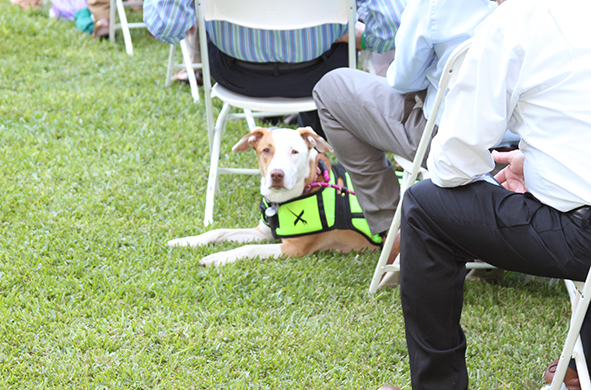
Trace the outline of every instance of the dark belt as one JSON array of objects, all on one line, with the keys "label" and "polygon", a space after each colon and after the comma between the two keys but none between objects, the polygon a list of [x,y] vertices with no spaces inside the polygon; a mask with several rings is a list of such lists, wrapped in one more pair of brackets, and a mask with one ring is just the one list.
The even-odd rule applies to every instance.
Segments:
[{"label": "dark belt", "polygon": [[265,63],[243,61],[238,59],[234,59],[234,63],[239,66],[243,68],[251,70],[268,71],[285,71],[301,69],[308,68],[315,65],[320,64],[323,60],[323,55],[313,60],[303,62],[291,63],[269,62]]},{"label": "dark belt", "polygon": [[583,206],[568,212],[567,214],[572,218],[580,221],[583,223],[583,227],[588,227],[589,225],[590,220],[591,216],[591,206]]}]

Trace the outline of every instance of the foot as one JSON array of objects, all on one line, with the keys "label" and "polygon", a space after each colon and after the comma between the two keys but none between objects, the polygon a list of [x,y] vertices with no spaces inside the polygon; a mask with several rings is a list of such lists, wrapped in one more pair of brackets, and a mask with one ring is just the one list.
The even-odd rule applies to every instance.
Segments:
[{"label": "foot", "polygon": [[398,388],[393,386],[385,385],[387,386],[383,386],[378,389],[379,390],[402,390]]},{"label": "foot", "polygon": [[[189,84],[189,80],[187,71],[188,70],[184,69],[177,73],[172,76],[172,81],[174,81],[183,82]],[[203,80],[201,72],[195,72],[196,82],[198,86],[203,86]]]},{"label": "foot", "polygon": [[35,8],[41,7],[40,6],[40,0],[11,0],[11,3],[19,6],[24,9]]},{"label": "foot", "polygon": [[[569,367],[568,367],[563,381],[568,390],[581,390],[581,388],[577,372]],[[544,374],[544,377],[547,384],[551,383],[554,377],[555,372],[558,364],[558,360],[554,360],[556,361],[551,362]]]},{"label": "foot", "polygon": [[96,38],[107,38],[109,35],[109,20],[108,18],[104,18],[95,22],[94,30],[92,35]]}]

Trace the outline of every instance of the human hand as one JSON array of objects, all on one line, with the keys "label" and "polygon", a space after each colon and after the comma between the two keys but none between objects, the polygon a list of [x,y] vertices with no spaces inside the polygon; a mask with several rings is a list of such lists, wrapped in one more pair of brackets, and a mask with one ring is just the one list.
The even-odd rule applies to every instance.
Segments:
[{"label": "human hand", "polygon": [[[359,21],[358,20],[355,24],[355,32],[356,46],[357,50],[361,50],[361,36],[365,30],[365,24]],[[347,31],[345,34],[335,41],[335,43],[343,42],[346,43],[348,42],[349,33]]]},{"label": "human hand", "polygon": [[525,155],[519,150],[515,150],[508,152],[501,152],[493,151],[492,155],[495,162],[503,164],[508,164],[505,168],[495,175],[495,179],[505,188],[511,191],[519,193],[523,193],[527,192],[524,175],[524,165]]}]

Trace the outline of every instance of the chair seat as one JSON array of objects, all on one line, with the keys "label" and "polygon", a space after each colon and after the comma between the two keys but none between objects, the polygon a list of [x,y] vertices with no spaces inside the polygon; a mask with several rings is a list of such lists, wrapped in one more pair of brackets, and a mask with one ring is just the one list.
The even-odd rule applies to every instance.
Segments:
[{"label": "chair seat", "polygon": [[278,112],[278,113],[289,112],[303,112],[316,110],[316,105],[311,97],[297,98],[287,98],[277,97],[261,98],[245,96],[229,90],[216,83],[212,88],[211,93],[212,97],[217,97],[231,106],[243,109],[249,109],[255,111]]}]

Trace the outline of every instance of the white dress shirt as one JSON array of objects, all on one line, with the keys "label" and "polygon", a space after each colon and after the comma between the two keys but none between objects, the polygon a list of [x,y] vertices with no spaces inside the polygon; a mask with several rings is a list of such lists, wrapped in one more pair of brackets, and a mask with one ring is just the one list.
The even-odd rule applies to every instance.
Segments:
[{"label": "white dress shirt", "polygon": [[425,116],[428,120],[437,91],[442,70],[450,54],[462,42],[473,37],[477,27],[497,6],[496,1],[482,0],[410,0],[402,15],[400,26],[395,38],[395,45],[396,49],[395,58],[387,73],[388,82],[398,92],[404,94],[428,89],[424,109]]},{"label": "white dress shirt", "polygon": [[499,142],[507,128],[521,136],[520,150],[525,154],[524,174],[528,190],[542,202],[562,211],[567,211],[582,205],[591,205],[591,26],[588,21],[591,5],[588,0],[508,0],[483,22],[476,35],[459,73],[457,82],[447,95],[446,107],[437,136],[433,139],[428,165],[434,184],[445,187],[454,187],[474,181],[479,175],[493,170],[494,164],[489,148]]}]

